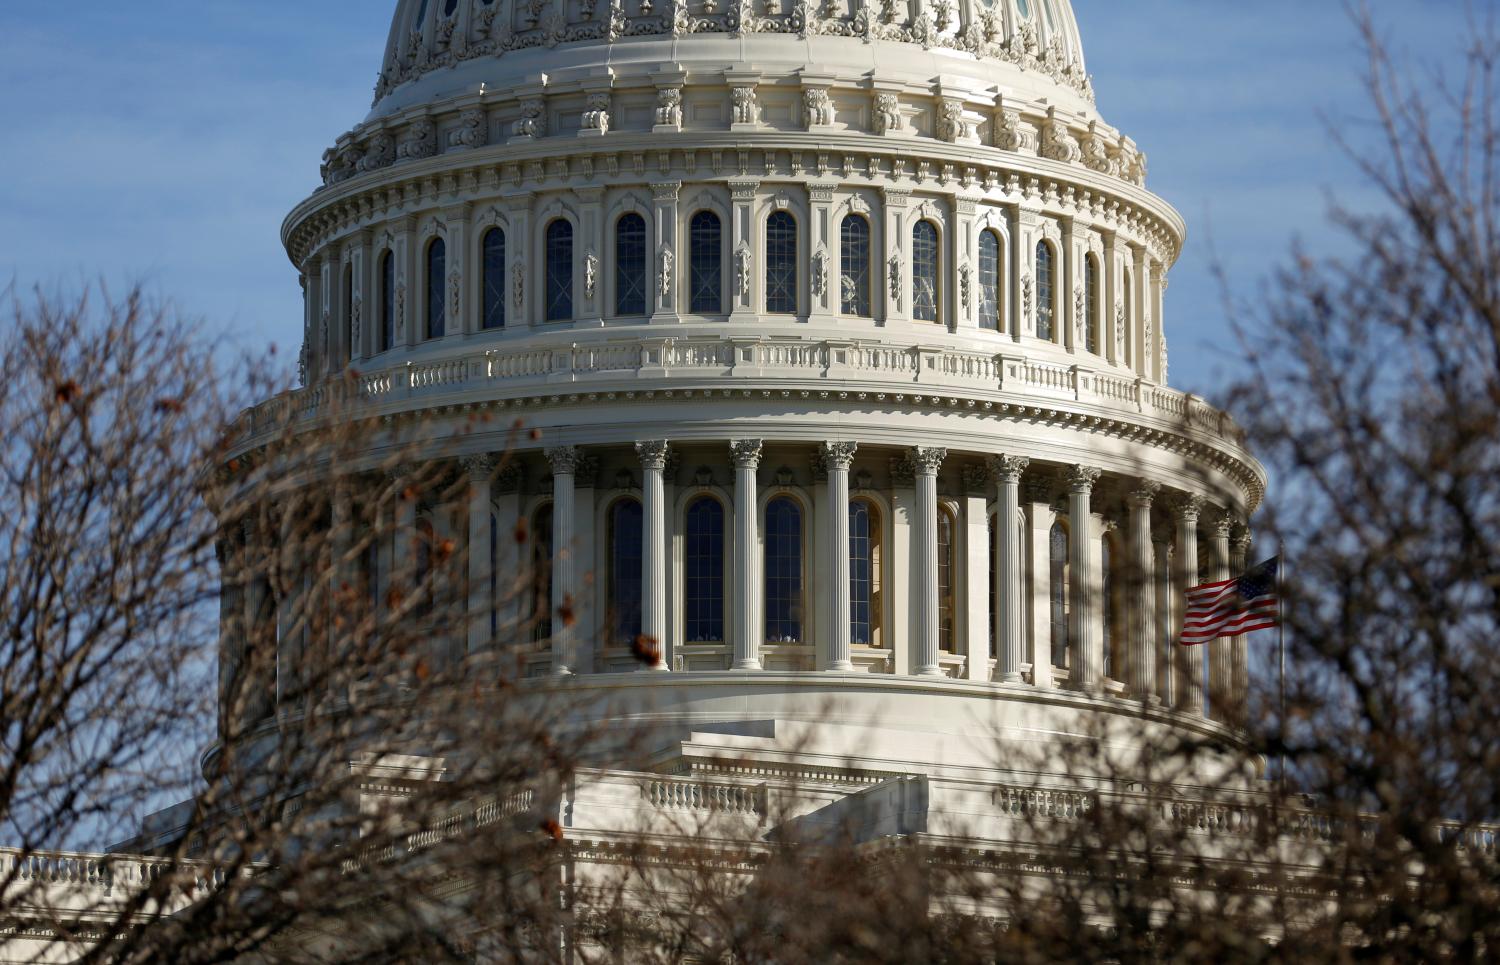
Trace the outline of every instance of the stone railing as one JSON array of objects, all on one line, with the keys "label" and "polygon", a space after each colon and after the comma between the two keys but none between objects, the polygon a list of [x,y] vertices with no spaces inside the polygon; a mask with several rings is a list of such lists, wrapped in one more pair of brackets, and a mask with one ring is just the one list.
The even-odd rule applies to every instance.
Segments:
[{"label": "stone railing", "polygon": [[[1015,353],[929,346],[769,337],[719,338],[640,338],[624,341],[490,349],[362,371],[352,383],[330,380],[266,402],[249,411],[247,429],[251,437],[284,426],[289,418],[307,419],[330,413],[336,406],[362,402],[378,405],[448,396],[471,390],[556,393],[566,388],[610,391],[655,390],[652,380],[672,376],[671,389],[735,388],[733,379],[753,379],[785,389],[805,389],[811,380],[844,390],[913,399],[952,392],[989,393],[988,403],[1047,401],[1074,402],[1160,420],[1172,428],[1193,430],[1234,449],[1243,446],[1243,433],[1228,415],[1196,397],[1138,378],[1128,372]],[[726,379],[722,386],[691,381]]]},{"label": "stone railing", "polygon": [[764,784],[749,786],[726,782],[710,782],[664,778],[646,782],[642,788],[643,796],[658,810],[689,810],[764,816],[766,812],[766,797]]}]

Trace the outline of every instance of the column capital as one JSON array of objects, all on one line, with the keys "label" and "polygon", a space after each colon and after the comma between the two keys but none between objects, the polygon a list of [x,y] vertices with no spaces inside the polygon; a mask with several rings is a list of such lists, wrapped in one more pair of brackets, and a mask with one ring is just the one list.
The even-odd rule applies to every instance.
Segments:
[{"label": "column capital", "polygon": [[826,471],[840,470],[847,472],[851,466],[855,454],[857,450],[857,442],[824,442],[820,449],[820,455],[823,466]]},{"label": "column capital", "polygon": [[1148,480],[1139,480],[1128,494],[1128,504],[1135,508],[1144,508],[1149,509],[1162,488],[1159,482]]},{"label": "column capital", "polygon": [[1066,478],[1070,492],[1077,494],[1091,494],[1102,473],[1102,469],[1078,464],[1067,467]]},{"label": "column capital", "polygon": [[1237,523],[1237,517],[1230,510],[1218,510],[1212,514],[1209,523],[1212,533],[1216,538],[1229,540]]},{"label": "column capital", "polygon": [[992,457],[988,462],[997,481],[1005,483],[1019,484],[1023,474],[1030,464],[1030,458],[1003,454]]},{"label": "column capital", "polygon": [[1188,493],[1178,496],[1171,501],[1170,506],[1175,515],[1182,521],[1196,523],[1199,519],[1207,500],[1204,495]]},{"label": "column capital", "polygon": [[582,462],[583,456],[580,450],[573,446],[565,446],[546,449],[544,454],[553,471],[554,475],[563,474],[571,475],[576,473]]},{"label": "column capital", "polygon": [[655,181],[650,184],[654,200],[660,202],[677,202],[682,185],[682,180],[667,180],[665,181]]},{"label": "column capital", "polygon": [[461,457],[460,464],[471,482],[484,482],[489,480],[493,475],[499,462],[494,455],[489,453],[483,453]]},{"label": "column capital", "polygon": [[910,451],[911,460],[918,475],[935,475],[947,457],[947,449],[940,447],[913,447]]},{"label": "column capital", "polygon": [[635,450],[644,469],[659,471],[665,470],[668,461],[669,445],[667,440],[644,440],[635,442]]},{"label": "column capital", "polygon": [[1253,534],[1248,525],[1242,522],[1238,522],[1232,540],[1236,551],[1242,554],[1248,554],[1253,543]]},{"label": "column capital", "polygon": [[757,469],[761,459],[763,442],[759,439],[734,440],[730,444],[731,456],[737,469]]}]

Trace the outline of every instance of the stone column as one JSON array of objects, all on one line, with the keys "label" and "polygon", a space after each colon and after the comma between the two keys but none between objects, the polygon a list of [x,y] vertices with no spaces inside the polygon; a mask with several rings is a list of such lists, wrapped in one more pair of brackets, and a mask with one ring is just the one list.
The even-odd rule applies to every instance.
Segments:
[{"label": "stone column", "polygon": [[352,303],[349,310],[350,330],[346,335],[350,342],[350,360],[357,364],[373,353],[369,336],[375,322],[371,267],[374,261],[370,251],[371,233],[367,228],[354,233],[350,256],[352,279]]},{"label": "stone column", "polygon": [[1028,521],[1028,534],[1031,626],[1030,635],[1033,686],[1050,689],[1054,685],[1051,630],[1051,575],[1050,542],[1052,519],[1052,480],[1048,477],[1038,477],[1034,474],[1027,477],[1023,495]]},{"label": "stone column", "polygon": [[664,476],[668,453],[668,443],[664,440],[637,441],[635,448],[642,464],[643,546],[642,603],[642,634],[655,645],[656,656],[648,670],[665,671],[669,669],[666,660],[667,633],[666,620],[667,578],[666,553],[666,516]]},{"label": "stone column", "polygon": [[421,317],[416,304],[414,279],[420,277],[416,263],[418,246],[415,238],[416,218],[408,214],[397,221],[394,246],[396,271],[395,286],[395,303],[393,313],[395,330],[393,348],[408,348],[419,341],[417,320]]},{"label": "stone column", "polygon": [[491,486],[497,464],[496,458],[488,453],[465,457],[462,462],[467,478],[467,639],[466,652],[470,657],[494,645],[491,630],[491,609],[497,605],[491,594],[493,565],[496,548],[492,540],[492,517]]},{"label": "stone column", "polygon": [[603,209],[604,188],[599,187],[577,187],[574,191],[579,200],[580,230],[577,242],[581,249],[579,286],[582,293],[575,316],[574,328],[597,328],[603,326],[604,264],[606,215]]},{"label": "stone column", "polygon": [[445,255],[447,278],[443,280],[445,308],[445,339],[456,340],[478,330],[480,312],[469,310],[473,300],[470,294],[471,285],[465,283],[465,278],[478,276],[479,272],[466,272],[469,229],[472,205],[465,203],[449,207],[444,211],[445,227]]},{"label": "stone column", "polygon": [[757,316],[761,305],[763,262],[764,247],[761,240],[761,230],[754,208],[760,185],[760,180],[732,179],[729,183],[732,207],[732,222],[726,234],[728,264],[723,276],[728,283],[728,312],[737,320],[750,320]]},{"label": "stone column", "polygon": [[992,460],[997,492],[996,534],[998,541],[995,598],[998,611],[995,619],[999,678],[1002,683],[1021,683],[1021,665],[1024,659],[1025,611],[1022,596],[1022,581],[1023,571],[1020,542],[1016,523],[1019,510],[1020,480],[1030,461],[1024,457],[1001,455]]},{"label": "stone column", "polygon": [[545,455],[553,471],[552,616],[552,672],[564,676],[573,672],[573,643],[577,618],[574,571],[574,529],[575,475],[582,456],[577,447],[568,446],[547,449]]},{"label": "stone column", "polygon": [[978,288],[977,235],[975,228],[978,202],[974,197],[956,197],[953,202],[956,230],[949,232],[951,291],[953,295],[949,300],[954,306],[949,313],[951,331],[977,329],[979,292]]},{"label": "stone column", "polygon": [[680,180],[652,182],[654,233],[656,248],[653,264],[651,324],[672,324],[680,321],[681,293],[688,266],[687,251],[678,241]]},{"label": "stone column", "polygon": [[1156,620],[1151,630],[1153,651],[1157,656],[1157,679],[1154,683],[1159,698],[1166,707],[1177,706],[1179,681],[1176,673],[1175,646],[1172,640],[1166,639],[1162,629],[1175,626],[1176,615],[1173,588],[1173,562],[1171,546],[1171,535],[1169,531],[1155,533],[1153,539],[1155,566],[1153,588],[1156,610]]},{"label": "stone column", "polygon": [[511,646],[521,643],[516,634],[523,617],[522,610],[523,594],[527,592],[530,560],[525,558],[524,549],[529,535],[521,528],[521,508],[520,491],[522,479],[521,464],[508,459],[500,467],[493,487],[497,542],[495,556],[496,564],[491,574],[496,609],[495,633],[502,645]]},{"label": "stone column", "polygon": [[1131,584],[1128,588],[1130,630],[1127,647],[1130,663],[1129,685],[1131,693],[1138,699],[1156,703],[1156,597],[1155,560],[1152,539],[1151,510],[1161,484],[1151,481],[1142,481],[1129,495],[1129,535],[1131,551],[1130,569]]},{"label": "stone column", "polygon": [[527,328],[535,325],[538,312],[532,308],[543,304],[544,298],[532,296],[536,285],[533,280],[543,277],[540,271],[533,272],[527,259],[531,246],[531,208],[533,197],[529,192],[506,198],[505,204],[509,225],[506,235],[507,296],[510,300],[506,314],[506,329]]},{"label": "stone column", "polygon": [[1072,679],[1075,685],[1086,691],[1100,691],[1104,677],[1102,637],[1095,605],[1099,557],[1093,526],[1090,495],[1101,474],[1101,469],[1074,464],[1068,471],[1071,596],[1069,617],[1070,633],[1078,659]]},{"label": "stone column", "polygon": [[[872,281],[879,289],[872,300],[872,306],[886,325],[905,323],[911,319],[910,225],[907,220],[910,191],[902,189],[883,188],[884,215],[882,232],[883,244],[875,248],[877,253],[883,253],[883,260],[879,262]],[[879,310],[883,304],[883,315]]]},{"label": "stone column", "polygon": [[[1232,639],[1233,665],[1231,700],[1235,722],[1239,726],[1244,726],[1248,693],[1248,639],[1242,635]],[[1250,565],[1250,553],[1252,546],[1252,534],[1247,526],[1240,525],[1232,543],[1233,554],[1231,559],[1232,571],[1236,575],[1245,573]]]},{"label": "stone column", "polygon": [[834,182],[809,184],[808,189],[811,220],[807,239],[811,249],[808,263],[811,271],[808,287],[809,297],[809,314],[814,321],[833,324],[840,307],[840,256],[839,226],[834,223],[833,202],[838,184]]},{"label": "stone column", "polygon": [[892,650],[892,674],[902,676],[909,674],[912,668],[912,644],[917,632],[913,595],[916,550],[913,545],[914,523],[916,515],[915,474],[909,455],[889,460],[891,487],[892,513],[891,539],[887,554],[890,561],[890,578],[887,585],[891,617],[890,628],[886,635],[886,643]]},{"label": "stone column", "polygon": [[941,676],[943,671],[938,658],[938,628],[939,620],[937,536],[937,473],[948,452],[945,448],[917,447],[910,451],[916,474],[916,532],[913,540],[915,569],[912,594],[917,623],[915,655],[915,674],[925,676]]},{"label": "stone column", "polygon": [[1173,652],[1178,655],[1181,686],[1177,689],[1179,709],[1189,713],[1202,714],[1204,710],[1203,689],[1203,646],[1181,646],[1183,600],[1187,590],[1197,583],[1198,565],[1197,526],[1205,499],[1199,495],[1189,495],[1179,501],[1175,507],[1177,522],[1175,554],[1178,609],[1173,625],[1176,631],[1172,644]]},{"label": "stone column", "polygon": [[734,670],[761,670],[759,656],[762,635],[755,562],[758,531],[757,481],[756,474],[762,453],[762,442],[757,439],[732,441],[730,448],[735,467],[734,539],[733,547],[734,603]]},{"label": "stone column", "polygon": [[832,608],[828,671],[853,671],[851,647],[851,606],[849,512],[849,471],[858,445],[853,442],[825,442],[822,446],[822,461],[827,474],[827,498],[825,506],[829,563],[825,571],[831,582]]},{"label": "stone column", "polygon": [[[1233,714],[1230,702],[1233,685],[1233,640],[1228,638],[1219,638],[1208,644],[1210,651],[1210,675],[1209,708],[1212,717],[1222,722],[1232,722]],[[1230,542],[1235,520],[1229,512],[1225,511],[1215,515],[1210,525],[1211,552],[1209,580],[1216,582],[1231,579]]]}]

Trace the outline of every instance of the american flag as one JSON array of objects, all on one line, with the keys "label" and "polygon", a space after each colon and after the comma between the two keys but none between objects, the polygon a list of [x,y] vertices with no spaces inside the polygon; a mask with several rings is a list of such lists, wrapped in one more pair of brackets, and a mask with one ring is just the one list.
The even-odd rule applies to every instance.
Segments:
[{"label": "american flag", "polygon": [[1274,557],[1256,566],[1237,578],[1201,584],[1187,591],[1187,603],[1181,644],[1185,646],[1204,644],[1216,639],[1239,636],[1253,631],[1277,626],[1279,618],[1278,576],[1281,557]]}]

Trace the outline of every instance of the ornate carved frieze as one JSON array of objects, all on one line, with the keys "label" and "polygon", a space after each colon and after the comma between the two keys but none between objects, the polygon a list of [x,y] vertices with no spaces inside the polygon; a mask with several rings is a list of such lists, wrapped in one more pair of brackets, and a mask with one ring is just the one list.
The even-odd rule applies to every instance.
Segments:
[{"label": "ornate carved frieze", "polygon": [[731,441],[730,448],[731,458],[736,468],[754,470],[758,468],[762,454],[762,441],[758,439],[746,439]]}]

